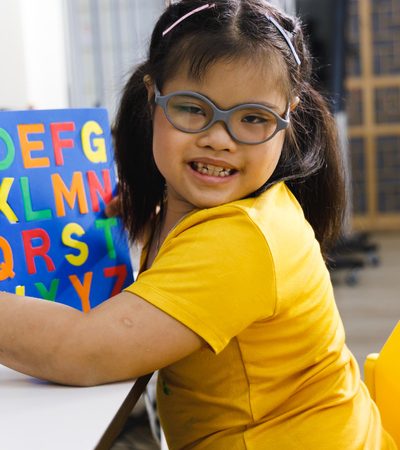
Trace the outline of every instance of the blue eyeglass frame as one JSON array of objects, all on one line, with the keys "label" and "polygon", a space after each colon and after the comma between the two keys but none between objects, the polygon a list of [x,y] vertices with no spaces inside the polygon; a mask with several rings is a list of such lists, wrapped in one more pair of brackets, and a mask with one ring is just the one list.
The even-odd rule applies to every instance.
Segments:
[{"label": "blue eyeglass frame", "polygon": [[[154,102],[162,108],[167,119],[176,129],[186,133],[194,134],[202,132],[212,127],[215,123],[220,121],[224,123],[229,134],[236,142],[249,145],[257,145],[271,140],[278,132],[287,128],[290,122],[289,118],[290,106],[289,103],[285,114],[285,118],[283,118],[277,113],[264,105],[255,103],[246,103],[238,105],[226,110],[223,110],[217,107],[210,99],[199,93],[192,91],[176,91],[166,95],[161,95],[160,91],[156,85],[154,86],[155,96]],[[255,142],[249,142],[238,139],[232,130],[229,121],[231,114],[237,110],[247,108],[259,108],[264,110],[271,114],[276,118],[277,124],[275,131],[267,138],[263,140]],[[178,126],[170,119],[167,109],[167,105],[170,98],[177,95],[185,95],[200,99],[210,106],[213,112],[213,116],[210,122],[204,127],[195,131],[188,130]]]}]

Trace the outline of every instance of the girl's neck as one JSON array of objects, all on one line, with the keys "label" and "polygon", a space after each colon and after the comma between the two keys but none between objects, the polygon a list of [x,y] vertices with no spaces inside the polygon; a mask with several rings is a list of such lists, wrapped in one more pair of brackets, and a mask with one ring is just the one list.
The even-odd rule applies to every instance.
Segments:
[{"label": "girl's neck", "polygon": [[161,243],[162,243],[171,230],[188,214],[193,211],[193,208],[187,208],[177,207],[170,204],[167,199],[163,205],[160,211],[159,221],[158,225],[160,228]]},{"label": "girl's neck", "polygon": [[161,207],[154,224],[153,230],[148,242],[148,248],[147,257],[145,265],[146,269],[150,267],[158,253],[161,246],[170,232],[186,215],[193,211],[193,209],[184,210],[180,209],[169,208],[166,200]]}]

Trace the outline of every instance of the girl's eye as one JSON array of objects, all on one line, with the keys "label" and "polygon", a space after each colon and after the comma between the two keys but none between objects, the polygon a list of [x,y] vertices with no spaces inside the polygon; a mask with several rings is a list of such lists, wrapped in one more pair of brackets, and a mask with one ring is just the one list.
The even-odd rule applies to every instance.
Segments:
[{"label": "girl's eye", "polygon": [[262,124],[266,123],[272,119],[269,117],[262,116],[256,115],[247,115],[242,118],[242,121],[246,123],[255,124]]},{"label": "girl's eye", "polygon": [[198,115],[205,115],[205,114],[204,110],[200,107],[196,105],[184,104],[177,104],[173,106],[177,112]]}]

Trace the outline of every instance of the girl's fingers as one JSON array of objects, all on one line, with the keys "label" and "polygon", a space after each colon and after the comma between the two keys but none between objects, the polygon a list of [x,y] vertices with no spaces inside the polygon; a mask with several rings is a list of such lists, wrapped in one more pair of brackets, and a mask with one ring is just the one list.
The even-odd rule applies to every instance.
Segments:
[{"label": "girl's fingers", "polygon": [[119,195],[115,196],[117,197],[112,198],[110,202],[106,205],[105,210],[105,215],[108,217],[112,217],[117,216],[121,214],[121,204]]}]

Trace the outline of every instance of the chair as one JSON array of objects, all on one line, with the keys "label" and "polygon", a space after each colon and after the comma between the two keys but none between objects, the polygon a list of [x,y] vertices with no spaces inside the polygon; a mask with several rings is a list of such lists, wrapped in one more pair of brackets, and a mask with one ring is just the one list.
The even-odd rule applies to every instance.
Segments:
[{"label": "chair", "polygon": [[376,403],[380,411],[383,425],[386,431],[390,433],[400,449],[400,320],[395,327],[379,353],[373,353],[368,355],[366,359],[364,368],[365,378],[365,382],[373,399]]}]

